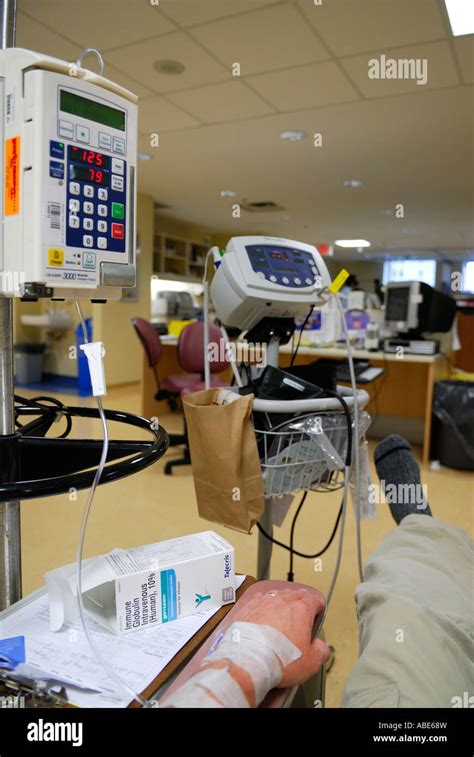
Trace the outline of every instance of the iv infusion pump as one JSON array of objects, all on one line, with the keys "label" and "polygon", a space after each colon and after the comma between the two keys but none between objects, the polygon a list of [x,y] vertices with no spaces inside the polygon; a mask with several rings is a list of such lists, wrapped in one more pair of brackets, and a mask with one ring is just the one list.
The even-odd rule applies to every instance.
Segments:
[{"label": "iv infusion pump", "polygon": [[135,286],[135,258],[137,99],[135,95],[103,77],[77,65],[19,48],[0,50],[0,119],[3,177],[1,185],[3,222],[0,240],[0,292],[6,296],[31,297],[79,298],[100,300],[121,298],[122,287]]}]

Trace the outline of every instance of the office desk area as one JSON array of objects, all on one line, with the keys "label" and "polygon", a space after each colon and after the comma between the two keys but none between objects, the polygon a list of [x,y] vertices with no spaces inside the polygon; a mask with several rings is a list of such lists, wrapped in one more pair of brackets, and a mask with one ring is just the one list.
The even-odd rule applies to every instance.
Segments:
[{"label": "office desk area", "polygon": [[[400,433],[413,443],[422,445],[422,462],[426,464],[430,459],[431,413],[434,383],[445,377],[449,369],[448,359],[440,354],[429,356],[404,353],[403,357],[381,351],[370,351],[353,349],[353,358],[369,360],[373,366],[384,368],[384,373],[372,382],[363,386],[370,396],[368,410],[372,417],[370,435],[381,437],[390,433]],[[155,378],[144,355],[141,390],[142,396],[142,414],[147,417],[158,416],[168,411],[167,402],[155,402],[156,384]],[[347,350],[343,347],[323,347],[300,345],[295,364],[307,364],[322,358],[337,360],[347,360]],[[163,378],[172,373],[182,372],[177,359],[177,337],[165,335],[162,339],[164,348],[159,367],[159,376]],[[283,368],[288,366],[291,360],[292,342],[280,348],[280,363]],[[230,379],[230,370],[220,375]]]}]

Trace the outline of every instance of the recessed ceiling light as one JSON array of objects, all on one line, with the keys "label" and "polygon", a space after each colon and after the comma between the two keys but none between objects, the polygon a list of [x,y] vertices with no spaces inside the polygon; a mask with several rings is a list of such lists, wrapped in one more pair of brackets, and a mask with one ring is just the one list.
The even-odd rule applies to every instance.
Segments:
[{"label": "recessed ceiling light", "polygon": [[137,158],[142,161],[149,161],[153,159],[153,155],[147,152],[138,152],[137,154]]},{"label": "recessed ceiling light", "polygon": [[344,186],[350,188],[358,188],[362,186],[363,184],[362,180],[356,179],[349,179],[344,181]]},{"label": "recessed ceiling light", "polygon": [[220,196],[224,198],[233,198],[237,196],[237,192],[230,190],[223,190],[220,192]]},{"label": "recessed ceiling light", "polygon": [[445,0],[446,7],[450,22],[453,35],[458,36],[466,35],[474,33],[474,4],[468,0]]},{"label": "recessed ceiling light", "polygon": [[307,137],[307,132],[300,130],[288,130],[281,132],[280,137],[282,140],[291,141],[298,141],[302,140]]},{"label": "recessed ceiling light", "polygon": [[343,239],[339,240],[335,240],[335,244],[340,247],[347,248],[361,248],[370,247],[371,243],[367,240],[361,239]]},{"label": "recessed ceiling light", "polygon": [[155,71],[161,74],[170,75],[177,75],[182,74],[185,70],[185,65],[179,61],[170,59],[162,59],[154,62],[153,67]]}]

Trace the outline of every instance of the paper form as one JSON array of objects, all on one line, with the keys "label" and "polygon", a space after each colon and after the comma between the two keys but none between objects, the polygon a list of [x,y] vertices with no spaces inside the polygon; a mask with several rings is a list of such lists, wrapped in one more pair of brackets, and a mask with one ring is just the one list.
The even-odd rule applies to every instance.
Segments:
[{"label": "paper form", "polygon": [[[49,628],[49,616],[48,598],[46,592],[0,620],[0,638],[25,636],[26,663],[37,667],[52,677],[65,678],[85,687],[100,689],[100,693],[85,692],[65,686],[70,703],[82,707],[126,707],[131,701],[131,697],[114,683],[96,660],[84,634],[80,621],[68,622],[60,632],[51,632]],[[216,610],[202,611],[166,624],[120,636],[115,635],[86,615],[88,628],[93,632],[95,642],[104,658],[113,666],[116,673],[137,693],[144,691],[170,661],[191,638],[214,614]],[[236,590],[243,582],[246,576],[236,576]]]}]

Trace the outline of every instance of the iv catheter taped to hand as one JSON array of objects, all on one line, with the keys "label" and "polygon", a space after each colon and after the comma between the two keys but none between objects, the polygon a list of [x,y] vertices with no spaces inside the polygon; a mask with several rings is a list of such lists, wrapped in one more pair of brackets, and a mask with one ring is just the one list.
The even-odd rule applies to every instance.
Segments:
[{"label": "iv catheter taped to hand", "polygon": [[207,661],[226,660],[244,669],[251,679],[255,690],[255,701],[257,706],[264,699],[267,693],[281,682],[282,676],[282,670],[301,656],[301,652],[283,633],[271,626],[239,621],[235,621],[226,631],[220,644],[206,659]]},{"label": "iv catheter taped to hand", "polygon": [[164,703],[164,707],[191,708],[249,708],[250,705],[241,688],[231,675],[227,668],[207,668],[191,678],[169,698]]}]

